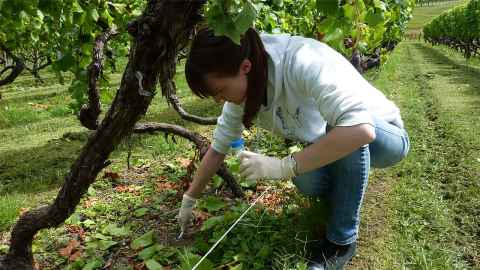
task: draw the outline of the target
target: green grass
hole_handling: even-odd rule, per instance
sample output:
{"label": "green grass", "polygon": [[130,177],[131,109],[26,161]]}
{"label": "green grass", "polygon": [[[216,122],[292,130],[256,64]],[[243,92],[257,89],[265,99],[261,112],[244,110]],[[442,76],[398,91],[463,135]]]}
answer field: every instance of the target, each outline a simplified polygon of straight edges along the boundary
{"label": "green grass", "polygon": [[[432,48],[422,43],[404,42],[399,45],[379,72],[367,74],[374,84],[399,105],[413,146],[407,159],[396,166],[385,170],[373,170],[363,208],[358,254],[348,269],[480,269],[480,263],[480,194],[480,126],[479,122],[480,108],[480,65],[473,60],[468,63],[457,53],[442,47]],[[82,264],[113,257],[113,269],[128,269],[124,258],[132,258],[141,263],[137,256],[141,250],[133,250],[129,246],[132,241],[151,229],[156,232],[155,243],[161,246],[155,258],[165,264],[177,264],[202,252],[229,226],[228,218],[198,232],[195,241],[181,243],[179,248],[171,243],[177,232],[175,216],[182,192],[157,186],[173,184],[180,191],[186,173],[180,159],[192,158],[194,150],[189,142],[179,139],[176,144],[160,135],[141,135],[121,144],[111,157],[112,163],[105,171],[119,173],[119,178],[108,178],[103,171],[67,224],[58,228],[40,232],[33,246],[36,258],[45,268],[64,268],[68,263],[57,251],[66,246],[71,239],[81,239],[83,249]],[[79,126],[78,120],[64,108],[70,101],[66,85],[59,84],[46,72],[47,84],[38,86],[27,76],[23,76],[14,84],[2,89],[3,98],[0,102],[0,223],[0,254],[10,229],[22,208],[30,208],[51,202],[89,133]],[[210,259],[217,265],[242,263],[252,269],[304,269],[304,240],[311,240],[318,232],[312,231],[312,224],[321,223],[322,216],[315,210],[303,208],[310,203],[288,185],[275,187],[278,192],[273,198],[284,199],[282,206],[271,207],[278,212],[258,208],[250,214]],[[213,127],[202,127],[182,121],[158,94],[145,118],[149,121],[164,121],[184,125],[210,137]],[[215,115],[221,109],[212,102],[201,101],[190,95],[179,69],[178,81],[179,93],[188,111],[204,115]],[[203,216],[238,216],[241,203],[221,199],[227,211],[200,209]],[[129,235],[122,237],[112,235],[104,229],[111,224],[128,229]],[[132,145],[131,170],[126,170],[127,145]],[[260,135],[260,147],[266,147],[267,141],[279,139]],[[113,87],[118,86],[120,74],[111,75]],[[278,140],[274,152],[286,151]],[[213,195],[216,189],[212,186],[207,193]],[[118,192],[119,188],[131,188],[126,192]],[[78,232],[79,228],[84,230],[85,239]],[[263,243],[275,243],[274,249]],[[114,247],[104,246],[114,241]],[[248,197],[255,193],[250,189]]]}
{"label": "green grass", "polygon": [[[37,205],[39,201],[35,199],[26,199],[35,193],[53,195],[55,191],[62,182],[65,174],[75,159],[86,138],[87,131],[79,125],[79,121],[67,106],[72,100],[67,90],[69,77],[65,76],[68,82],[63,85],[50,73],[43,71],[42,76],[46,84],[39,84],[28,74],[21,75],[13,84],[1,88],[2,96],[0,103],[0,194],[2,203],[0,203],[0,231],[7,230],[15,220],[21,208],[27,208]],[[186,109],[200,115],[214,115],[220,112],[219,106],[212,106],[214,102],[203,102],[189,95],[182,75],[177,82],[178,92]],[[164,98],[158,95],[151,106],[145,118],[148,121],[162,121],[181,124],[190,127],[195,125],[183,121],[172,109],[167,106]],[[110,74],[112,88],[118,87],[122,74]],[[103,100],[103,111],[108,109],[108,100]],[[196,131],[205,132],[203,127]],[[64,134],[73,134],[73,139],[68,136]],[[122,154],[120,150],[114,157]],[[84,134],[78,138],[75,134]],[[177,71],[180,75],[183,70]]]}
{"label": "green grass", "polygon": [[[387,183],[387,198],[382,200],[382,194],[375,198],[383,202],[383,216],[386,229],[378,238],[368,239],[364,250],[357,262],[359,266],[366,264],[373,269],[478,269],[480,265],[479,245],[480,241],[480,219],[478,213],[480,206],[480,169],[479,152],[480,138],[479,134],[480,126],[478,121],[480,98],[480,74],[478,66],[466,66],[462,56],[451,51],[446,56],[441,49],[428,47],[422,43],[404,42],[397,48],[375,82],[376,87],[384,90],[401,108],[403,117],[410,135],[412,148],[407,159],[397,166],[385,171],[384,179]],[[366,212],[370,215],[375,215],[375,209],[371,209],[367,199]],[[378,257],[378,250],[382,250],[382,256]],[[378,183],[373,182],[374,190]]]}

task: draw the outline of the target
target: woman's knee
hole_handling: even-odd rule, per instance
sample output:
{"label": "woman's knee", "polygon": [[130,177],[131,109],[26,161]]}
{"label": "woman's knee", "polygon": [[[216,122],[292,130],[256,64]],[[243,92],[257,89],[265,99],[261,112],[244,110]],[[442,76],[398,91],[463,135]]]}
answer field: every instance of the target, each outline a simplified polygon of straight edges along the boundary
{"label": "woman's knee", "polygon": [[328,189],[328,177],[323,169],[319,169],[314,171],[300,175],[294,178],[293,182],[298,189],[303,194],[307,196],[314,197],[321,196],[326,194]]}
{"label": "woman's knee", "polygon": [[406,131],[399,129],[402,135],[393,134],[382,130],[377,130],[377,139],[369,145],[370,154],[371,160],[371,166],[377,168],[384,168],[392,166],[397,163],[404,159],[407,155],[409,151],[410,147],[410,143],[408,135]]}

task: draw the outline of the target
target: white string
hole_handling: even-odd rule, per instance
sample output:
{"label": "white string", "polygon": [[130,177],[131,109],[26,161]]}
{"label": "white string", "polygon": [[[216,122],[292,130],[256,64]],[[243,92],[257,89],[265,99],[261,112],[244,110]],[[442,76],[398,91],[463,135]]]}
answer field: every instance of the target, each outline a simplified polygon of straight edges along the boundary
{"label": "white string", "polygon": [[248,212],[258,201],[259,199],[265,195],[265,193],[271,188],[270,186],[252,203],[251,204],[248,209],[246,209],[244,213],[237,219],[225,233],[221,236],[219,240],[216,241],[216,242],[208,251],[197,263],[191,270],[195,270],[203,261],[216,247],[226,236],[237,224]]}

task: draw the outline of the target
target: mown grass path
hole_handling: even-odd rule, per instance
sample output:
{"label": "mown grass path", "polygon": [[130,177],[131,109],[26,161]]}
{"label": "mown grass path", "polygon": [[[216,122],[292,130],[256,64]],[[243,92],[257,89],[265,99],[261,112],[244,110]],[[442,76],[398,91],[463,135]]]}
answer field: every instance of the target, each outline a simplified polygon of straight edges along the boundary
{"label": "mown grass path", "polygon": [[351,265],[351,269],[480,269],[480,67],[474,64],[466,64],[465,60],[458,54],[442,48],[433,48],[421,42],[402,42],[392,55],[390,60],[374,83],[399,105],[411,138],[412,148],[408,158],[396,167],[382,171],[374,171],[366,199],[359,254]]}

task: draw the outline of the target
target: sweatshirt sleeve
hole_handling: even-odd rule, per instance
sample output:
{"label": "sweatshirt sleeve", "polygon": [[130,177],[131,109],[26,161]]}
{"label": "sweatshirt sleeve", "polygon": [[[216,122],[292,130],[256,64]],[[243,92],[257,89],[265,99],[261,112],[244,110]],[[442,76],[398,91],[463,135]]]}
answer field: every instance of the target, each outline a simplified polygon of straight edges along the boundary
{"label": "sweatshirt sleeve", "polygon": [[222,113],[218,119],[216,127],[214,131],[213,136],[212,148],[216,151],[220,153],[227,154],[230,148],[230,143],[234,140],[240,138],[244,129],[242,121],[243,115],[243,107],[230,102],[226,102],[223,107]]}
{"label": "sweatshirt sleeve", "polygon": [[315,45],[307,44],[301,47],[292,56],[288,73],[294,86],[302,89],[306,95],[310,96],[318,107],[319,111],[328,124],[332,126],[353,126],[359,124],[367,123],[373,125],[373,120],[370,113],[367,109],[363,99],[369,97],[362,97],[362,90],[370,85],[343,56],[324,44]]}

